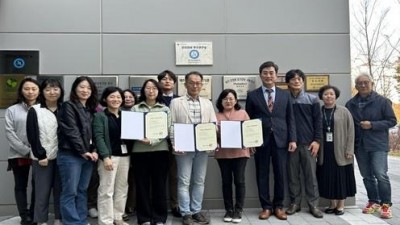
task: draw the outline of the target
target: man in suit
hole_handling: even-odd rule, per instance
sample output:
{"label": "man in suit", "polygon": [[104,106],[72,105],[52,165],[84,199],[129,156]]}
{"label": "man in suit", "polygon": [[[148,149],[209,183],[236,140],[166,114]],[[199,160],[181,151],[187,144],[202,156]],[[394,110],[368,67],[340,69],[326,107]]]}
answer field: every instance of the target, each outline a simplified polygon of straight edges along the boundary
{"label": "man in suit", "polygon": [[[169,166],[168,177],[169,183],[168,181],[169,189],[169,201],[172,215],[175,217],[181,217],[177,197],[177,168],[175,158],[170,140],[168,141],[169,145]],[[168,70],[164,70],[159,74],[157,78],[163,92],[163,100],[165,105],[169,107],[171,102],[173,98],[180,97],[174,94],[174,88],[177,81],[177,77],[172,71]]]}
{"label": "man in suit", "polygon": [[[182,221],[183,225],[193,225],[194,222],[202,224],[208,224],[210,220],[201,213],[204,189],[205,178],[207,169],[208,157],[208,153],[204,151],[185,152],[185,149],[175,149],[178,177],[178,199],[180,211],[183,217]],[[203,82],[203,75],[195,70],[185,75],[185,86],[188,92],[184,96],[173,99],[170,106],[171,111],[172,123],[179,123],[194,124],[216,122],[216,117],[214,108],[210,100],[200,97],[199,94],[202,88]],[[173,141],[174,132],[171,132],[171,140]]]}
{"label": "man in suit", "polygon": [[[286,164],[288,153],[296,150],[296,129],[292,106],[289,92],[274,86],[277,79],[278,66],[272,60],[262,64],[259,68],[259,75],[262,82],[262,86],[253,91],[249,92],[246,101],[246,110],[251,119],[258,119],[262,120],[264,144],[260,147],[256,148],[255,158],[256,170],[256,176],[260,202],[262,209],[259,215],[260,220],[268,219],[273,213],[279,220],[286,220],[287,216],[283,208],[284,193],[285,189],[284,184],[284,180],[286,172]],[[270,158],[272,158],[272,163],[274,175],[274,198],[272,202],[270,198],[269,181]]]}

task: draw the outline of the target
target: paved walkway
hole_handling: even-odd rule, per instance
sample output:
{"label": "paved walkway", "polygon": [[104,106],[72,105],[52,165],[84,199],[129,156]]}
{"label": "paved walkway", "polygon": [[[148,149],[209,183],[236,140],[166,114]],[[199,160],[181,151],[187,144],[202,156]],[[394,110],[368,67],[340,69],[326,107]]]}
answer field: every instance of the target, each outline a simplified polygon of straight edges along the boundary
{"label": "paved walkway", "polygon": [[[272,216],[270,219],[262,221],[258,219],[258,214],[261,209],[245,209],[243,214],[242,225],[266,225],[270,224],[289,225],[305,225],[309,224],[316,225],[367,225],[378,225],[387,224],[396,225],[400,224],[400,158],[389,157],[389,175],[391,179],[392,189],[392,197],[393,205],[392,209],[394,217],[391,219],[386,220],[380,219],[378,213],[374,215],[366,214],[362,214],[361,209],[367,201],[367,195],[357,166],[355,164],[355,172],[357,184],[356,206],[352,207],[347,207],[344,215],[340,216],[330,215],[324,214],[324,219],[317,219],[308,213],[307,209],[302,209],[302,211],[291,216],[289,216],[287,221],[281,221]],[[224,210],[210,210],[205,213],[210,217],[212,225],[227,225],[221,220],[224,214]],[[5,217],[0,217],[0,225],[19,225],[20,220],[19,217],[9,216]],[[166,225],[181,225],[181,219],[175,218],[169,215]],[[136,217],[130,217],[129,224],[136,224]],[[89,219],[90,225],[97,225],[97,219]],[[48,224],[51,225],[52,221]]]}

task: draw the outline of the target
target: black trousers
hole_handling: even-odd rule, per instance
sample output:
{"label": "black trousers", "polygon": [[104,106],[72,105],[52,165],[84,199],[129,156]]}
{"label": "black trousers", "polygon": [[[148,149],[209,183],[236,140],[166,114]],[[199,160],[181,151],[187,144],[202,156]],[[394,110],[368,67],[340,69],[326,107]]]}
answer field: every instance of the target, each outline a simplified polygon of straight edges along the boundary
{"label": "black trousers", "polygon": [[167,188],[166,184],[168,171],[168,151],[157,151],[155,152],[133,153],[132,157],[133,159],[133,167],[136,190],[136,202],[138,223],[141,224],[145,222],[150,222],[153,224],[160,222],[165,223],[167,219],[168,208],[167,205]]}
{"label": "black trousers", "polygon": [[[244,158],[221,159],[217,159],[220,168],[222,180],[222,188],[223,192],[224,204],[226,211],[232,211],[234,210],[242,212],[243,208],[246,189],[245,184],[245,169],[248,158],[242,157]],[[234,206],[233,198],[232,183],[234,183],[235,187],[235,198],[236,202]]]}
{"label": "black trousers", "polygon": [[33,176],[32,175],[31,184],[32,188],[30,206],[28,210],[27,189],[31,165],[27,165],[19,166],[17,164],[17,159],[8,159],[9,167],[13,172],[15,184],[14,189],[14,193],[17,206],[20,217],[23,219],[27,218],[28,216],[33,219],[35,200],[35,188]]}
{"label": "black trousers", "polygon": [[[274,138],[272,134],[270,134],[268,144],[257,148],[255,155],[256,175],[259,197],[260,202],[263,209],[267,209],[271,210],[277,208],[283,208],[283,204],[285,191],[285,179],[287,178],[286,173],[287,172],[286,168],[288,153],[288,148],[277,148]],[[270,161],[272,161],[272,165],[274,174],[274,197],[272,202],[270,196],[269,173],[270,175]]]}

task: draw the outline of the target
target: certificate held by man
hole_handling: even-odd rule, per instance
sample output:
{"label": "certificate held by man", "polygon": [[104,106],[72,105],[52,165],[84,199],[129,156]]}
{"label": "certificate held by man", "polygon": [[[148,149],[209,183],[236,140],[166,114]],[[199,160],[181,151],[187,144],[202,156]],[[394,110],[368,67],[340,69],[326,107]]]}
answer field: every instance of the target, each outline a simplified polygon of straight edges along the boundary
{"label": "certificate held by man", "polygon": [[180,151],[190,152],[199,151],[204,151],[215,150],[217,147],[217,143],[216,126],[214,123],[192,124],[186,124],[174,123],[174,140],[175,150]]}
{"label": "certificate held by man", "polygon": [[121,138],[124,139],[141,140],[145,138],[152,139],[162,139],[168,137],[167,118],[167,112],[138,112],[122,111],[121,118]]}
{"label": "certificate held by man", "polygon": [[261,146],[263,144],[263,140],[262,125],[261,120],[257,119],[251,119],[253,120],[241,121],[221,121],[221,127],[220,131],[221,141],[221,148],[238,148],[238,149]]}

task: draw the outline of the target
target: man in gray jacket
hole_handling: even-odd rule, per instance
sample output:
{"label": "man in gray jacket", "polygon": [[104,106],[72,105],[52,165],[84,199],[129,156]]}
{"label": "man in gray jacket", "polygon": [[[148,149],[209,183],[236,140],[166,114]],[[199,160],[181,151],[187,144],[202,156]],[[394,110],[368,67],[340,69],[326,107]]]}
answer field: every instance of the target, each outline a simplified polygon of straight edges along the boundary
{"label": "man in gray jacket", "polygon": [[363,213],[371,214],[380,210],[381,218],[387,219],[392,217],[392,213],[390,208],[392,204],[391,197],[391,186],[389,178],[387,174],[388,168],[387,160],[389,148],[388,139],[388,129],[396,125],[397,120],[393,110],[391,101],[372,90],[373,84],[371,77],[367,74],[361,74],[355,80],[355,87],[358,92],[354,97],[347,102],[346,106],[349,110],[354,118],[355,130],[355,153],[361,175],[363,178],[369,201],[363,209]]}

